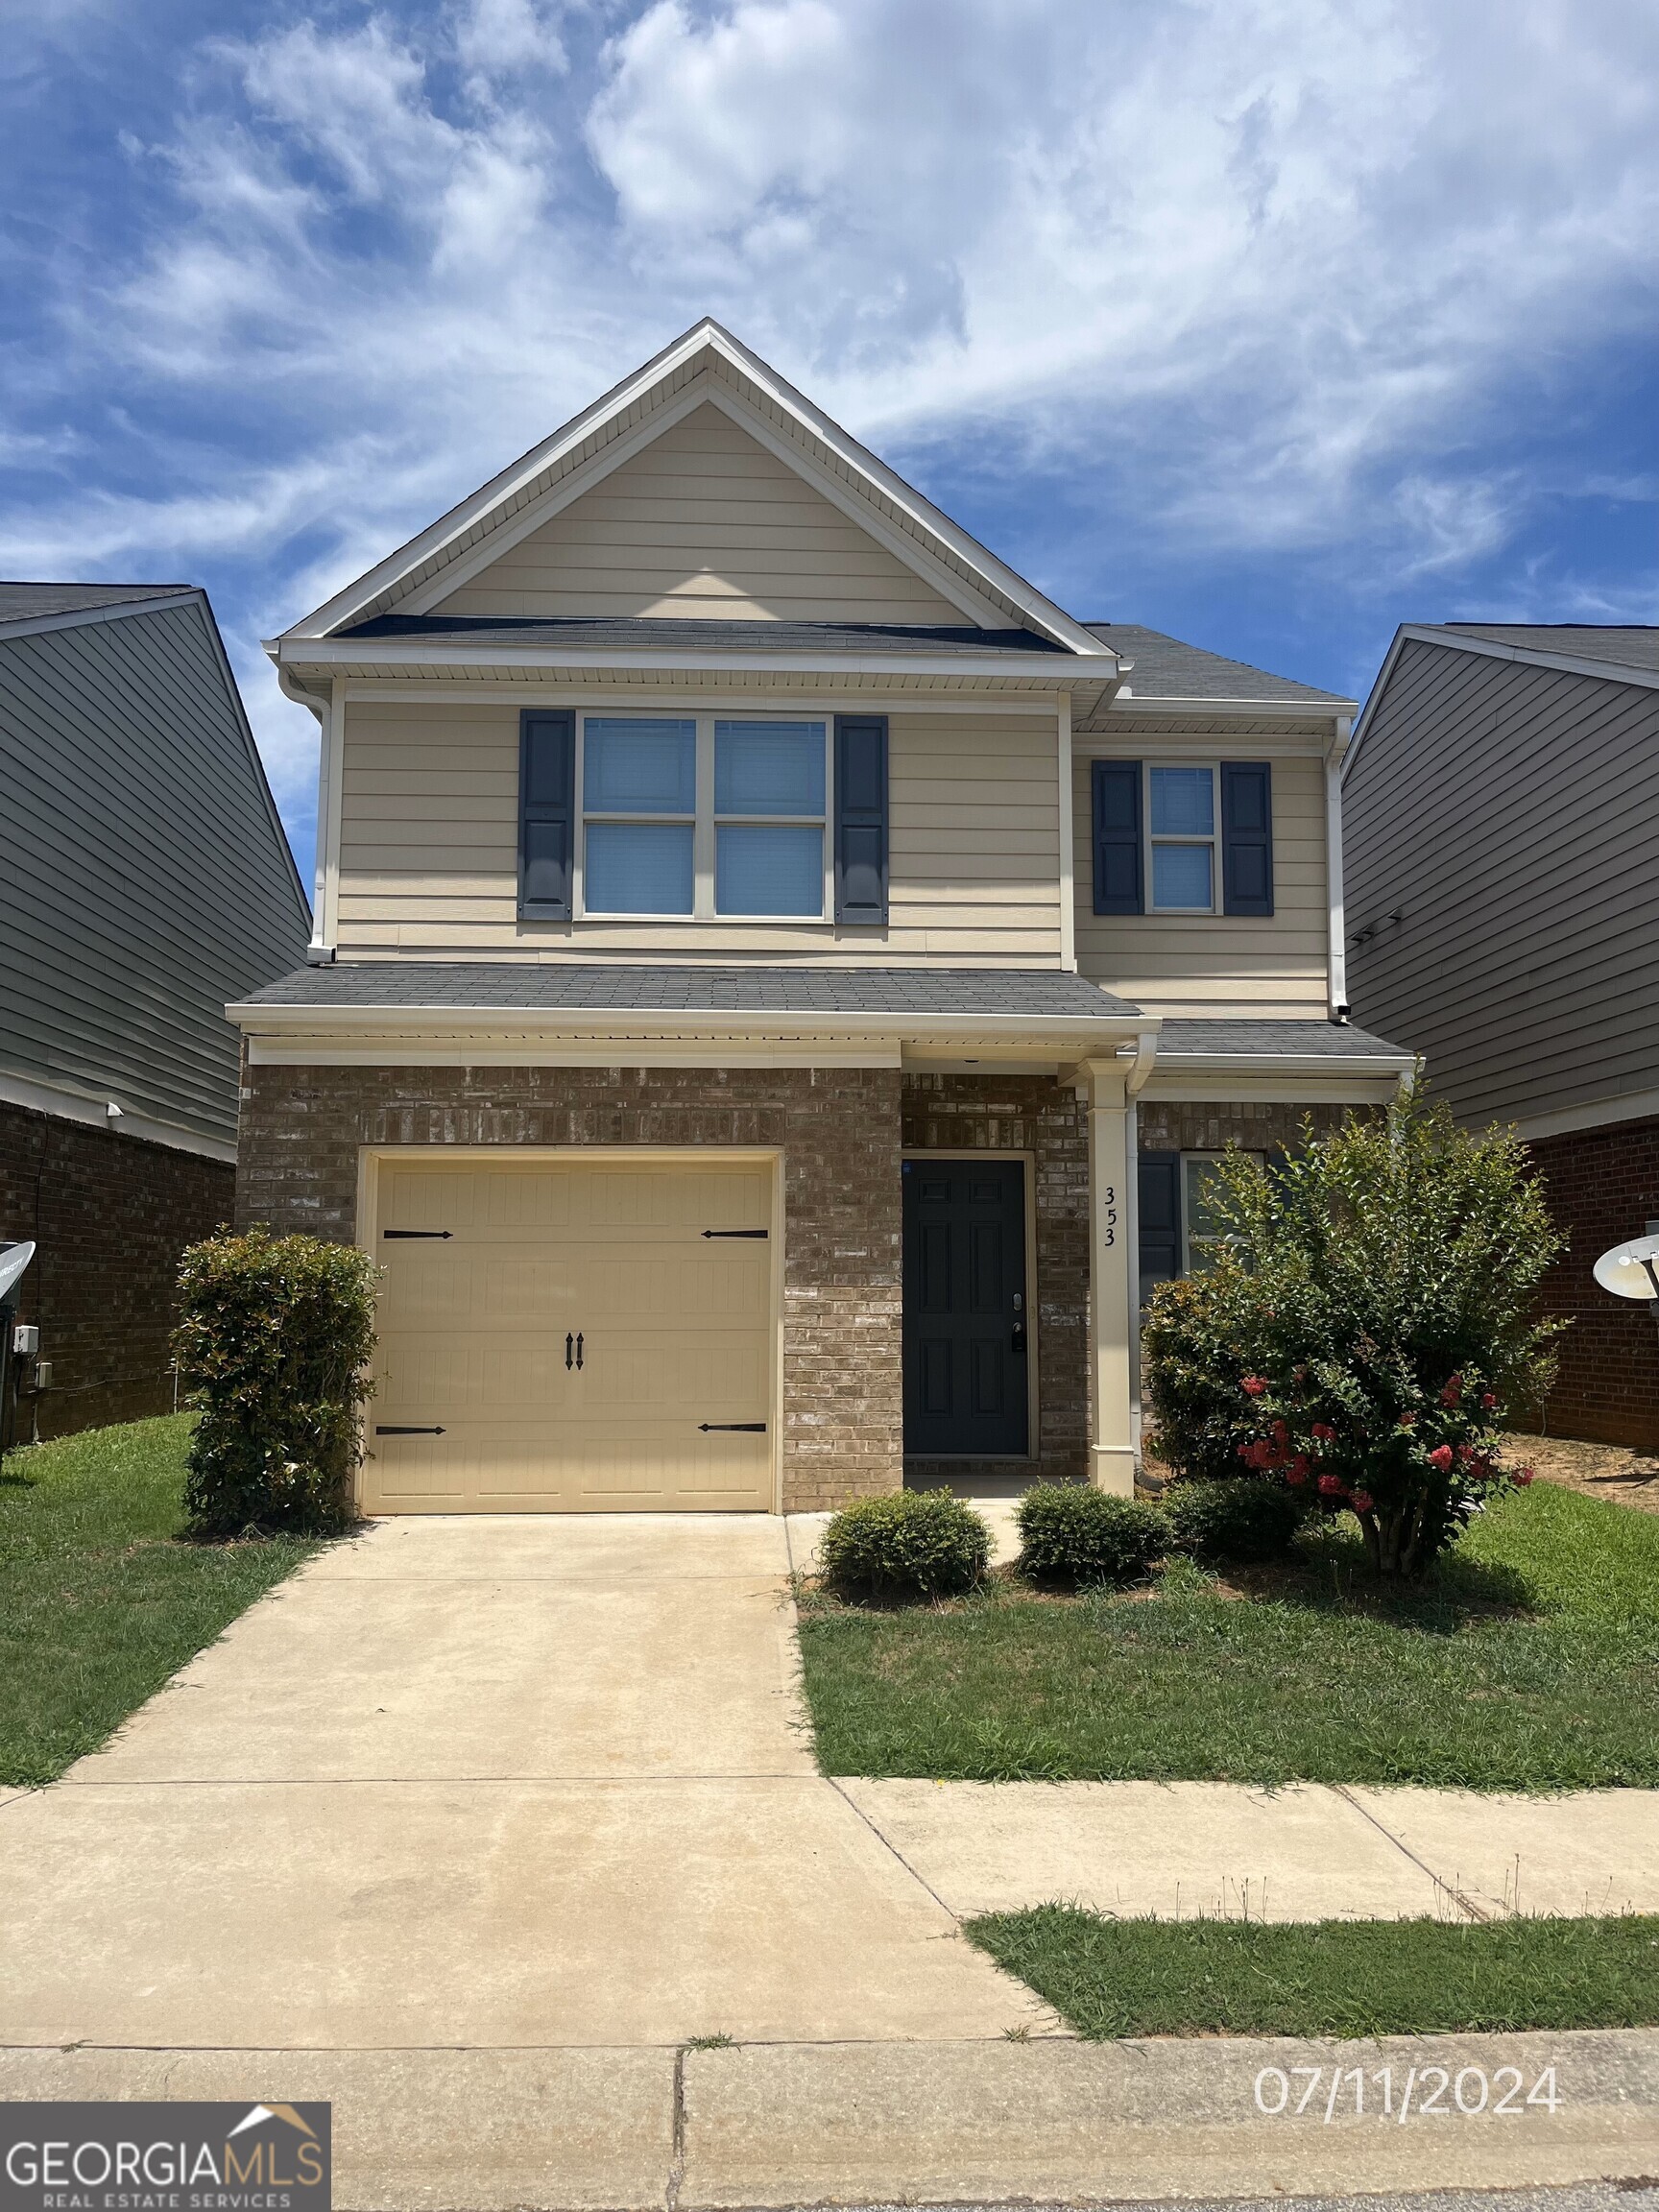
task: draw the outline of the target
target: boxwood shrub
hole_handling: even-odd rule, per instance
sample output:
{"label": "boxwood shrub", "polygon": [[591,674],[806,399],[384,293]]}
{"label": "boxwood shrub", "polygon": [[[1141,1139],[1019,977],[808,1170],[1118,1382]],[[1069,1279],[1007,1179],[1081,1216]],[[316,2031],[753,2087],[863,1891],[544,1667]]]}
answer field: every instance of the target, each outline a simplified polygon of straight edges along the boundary
{"label": "boxwood shrub", "polygon": [[1044,1484],[1025,1492],[1015,1514],[1022,1539],[1020,1569],[1029,1579],[1080,1585],[1090,1583],[1124,1585],[1145,1577],[1153,1563],[1172,1549],[1172,1532],[1167,1519],[1159,1507],[1110,1494],[1090,1486]]}
{"label": "boxwood shrub", "polygon": [[1166,1493],[1163,1503],[1181,1548],[1203,1559],[1259,1562],[1284,1557],[1307,1513],[1295,1492],[1272,1479],[1238,1477],[1220,1479],[1176,1480]]}
{"label": "boxwood shrub", "polygon": [[990,1561],[990,1531],[983,1519],[948,1491],[896,1493],[861,1500],[835,1515],[828,1525],[820,1550],[820,1570],[827,1586],[841,1596],[894,1600],[942,1597],[972,1589],[983,1576]]}
{"label": "boxwood shrub", "polygon": [[224,1231],[185,1251],[180,1273],[180,1318],[173,1341],[199,1417],[189,1455],[185,1500],[193,1529],[201,1535],[227,1536],[252,1530],[335,1531],[350,1519],[351,1480],[361,1448],[361,1407],[372,1387],[365,1371],[374,1341],[373,1323],[376,1266],[357,1249],[305,1236],[276,1237],[263,1227],[239,1236]]}

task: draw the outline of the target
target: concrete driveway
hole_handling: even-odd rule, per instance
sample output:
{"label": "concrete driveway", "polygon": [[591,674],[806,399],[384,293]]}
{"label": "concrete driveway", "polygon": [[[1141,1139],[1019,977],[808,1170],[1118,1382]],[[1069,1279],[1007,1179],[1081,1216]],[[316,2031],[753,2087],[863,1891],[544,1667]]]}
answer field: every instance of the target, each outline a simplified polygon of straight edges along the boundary
{"label": "concrete driveway", "polygon": [[672,2046],[702,2036],[800,2041],[991,2038],[1045,2019],[1035,2000],[964,1942],[950,1915],[836,1786],[817,1776],[797,1696],[785,1529],[775,1518],[664,1516],[390,1520],[329,1551],[253,1608],[62,1783],[0,1805],[0,2044],[334,2051]]}

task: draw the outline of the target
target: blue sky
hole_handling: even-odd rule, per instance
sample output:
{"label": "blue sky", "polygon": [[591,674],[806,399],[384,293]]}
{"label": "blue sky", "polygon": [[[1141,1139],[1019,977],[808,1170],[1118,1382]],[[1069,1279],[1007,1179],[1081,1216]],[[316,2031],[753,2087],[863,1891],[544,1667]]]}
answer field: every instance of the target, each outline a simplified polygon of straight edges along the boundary
{"label": "blue sky", "polygon": [[1304,680],[1361,695],[1399,619],[1659,620],[1659,12],[1648,0],[6,0],[0,84],[0,574],[201,582],[210,589],[303,871],[313,840],[315,726],[278,696],[259,646],[708,311],[717,316],[985,541],[1080,616],[1142,621]]}

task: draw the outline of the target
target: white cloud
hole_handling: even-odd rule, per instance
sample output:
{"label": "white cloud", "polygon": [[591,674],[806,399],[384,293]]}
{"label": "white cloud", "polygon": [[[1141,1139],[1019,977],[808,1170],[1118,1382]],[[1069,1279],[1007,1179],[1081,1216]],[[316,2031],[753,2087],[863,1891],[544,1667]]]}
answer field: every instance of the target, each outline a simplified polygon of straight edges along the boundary
{"label": "white cloud", "polygon": [[1586,360],[1659,321],[1659,12],[1638,0],[345,0],[260,33],[225,6],[227,36],[181,54],[174,110],[133,122],[135,178],[172,185],[137,250],[51,267],[61,362],[45,349],[29,373],[189,413],[237,396],[235,428],[175,441],[149,490],[59,495],[11,517],[0,556],[39,565],[238,561],[256,573],[260,621],[288,620],[408,535],[707,310],[716,313],[878,448],[975,450],[986,469],[1110,494],[1118,540],[1211,560],[1220,548],[1319,559],[1352,576],[1450,579],[1508,542],[1542,494],[1503,445],[1513,423],[1557,413]]}

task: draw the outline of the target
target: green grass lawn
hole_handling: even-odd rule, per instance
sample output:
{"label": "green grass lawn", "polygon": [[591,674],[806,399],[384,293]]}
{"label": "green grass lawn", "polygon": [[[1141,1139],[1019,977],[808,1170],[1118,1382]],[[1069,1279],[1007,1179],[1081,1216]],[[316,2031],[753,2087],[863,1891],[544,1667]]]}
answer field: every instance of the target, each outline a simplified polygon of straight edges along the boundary
{"label": "green grass lawn", "polygon": [[1495,1791],[1659,1785],[1659,1519],[1541,1483],[1499,1501],[1424,1588],[1386,1598],[1366,1577],[1358,1542],[1329,1531],[1305,1541],[1294,1569],[1241,1571],[1231,1587],[1182,1562],[1146,1591],[1052,1599],[1001,1579],[983,1595],[946,1605],[881,1612],[806,1599],[800,1637],[822,1769],[830,1774],[984,1779],[1142,1778],[1424,1784]]}
{"label": "green grass lawn", "polygon": [[965,1933],[1002,1966],[1027,1983],[1084,2037],[1220,2034],[1337,2036],[1626,2027],[1659,2024],[1659,1918],[1516,1919],[1485,1925],[1450,1925],[1428,1919],[1290,1924],[1114,1919],[1059,1905],[970,1920]]}
{"label": "green grass lawn", "polygon": [[179,1415],[102,1430],[8,1455],[0,1471],[0,1785],[44,1784],[107,1739],[115,1726],[251,1603],[318,1548],[312,1542],[285,1537],[202,1545],[181,1540],[183,1478],[191,1417]]}

